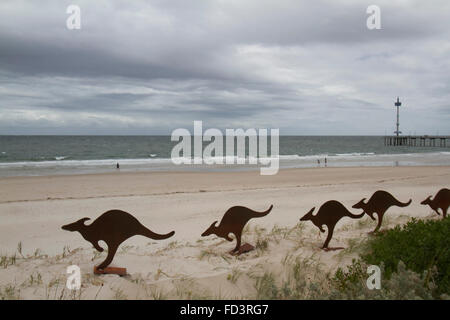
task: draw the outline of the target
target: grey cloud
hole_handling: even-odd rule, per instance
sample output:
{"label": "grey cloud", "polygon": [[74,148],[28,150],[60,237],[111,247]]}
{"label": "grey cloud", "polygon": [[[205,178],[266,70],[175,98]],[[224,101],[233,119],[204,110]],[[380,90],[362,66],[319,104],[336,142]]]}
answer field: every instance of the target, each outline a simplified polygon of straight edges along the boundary
{"label": "grey cloud", "polygon": [[[153,133],[169,134],[171,129],[182,126],[190,127],[193,120],[204,120],[207,126],[229,127],[235,125],[280,127],[282,134],[381,134],[392,131],[393,100],[398,94],[405,102],[404,131],[438,129],[443,133],[448,131],[450,93],[448,89],[450,69],[450,4],[446,1],[378,1],[382,16],[382,30],[367,30],[366,23],[368,1],[293,1],[180,1],[49,1],[5,0],[0,5],[0,134],[25,133],[97,133],[122,134]],[[82,30],[70,31],[65,28],[66,6],[73,3],[80,5],[82,12]]]}

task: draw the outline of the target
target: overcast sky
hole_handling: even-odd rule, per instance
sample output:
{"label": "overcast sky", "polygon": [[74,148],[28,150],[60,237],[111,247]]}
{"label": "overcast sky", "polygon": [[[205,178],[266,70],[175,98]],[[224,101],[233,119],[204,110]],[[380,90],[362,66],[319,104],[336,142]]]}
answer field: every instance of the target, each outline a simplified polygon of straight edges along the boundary
{"label": "overcast sky", "polygon": [[[323,135],[390,135],[395,129],[394,101],[398,95],[403,103],[401,110],[401,129],[404,134],[450,134],[450,0],[415,1],[315,0],[307,1],[291,0],[194,0],[110,1],[100,0],[40,1],[0,0],[0,134],[170,134],[173,129],[181,127],[193,130],[193,120],[202,120],[204,128],[280,128],[280,134]],[[81,7],[81,30],[70,30],[66,28],[67,8],[71,3]],[[369,30],[366,26],[367,6],[377,4],[381,10],[381,30]]]}

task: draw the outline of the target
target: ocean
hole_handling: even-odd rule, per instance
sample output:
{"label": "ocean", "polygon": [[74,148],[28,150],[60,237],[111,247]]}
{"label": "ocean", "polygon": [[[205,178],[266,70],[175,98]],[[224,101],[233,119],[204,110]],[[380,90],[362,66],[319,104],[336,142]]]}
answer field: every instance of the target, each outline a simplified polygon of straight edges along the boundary
{"label": "ocean", "polygon": [[[154,171],[177,170],[250,170],[259,169],[258,165],[174,165],[170,158],[172,148],[179,142],[172,142],[169,136],[0,136],[0,176],[29,176],[115,172],[117,163],[120,163],[120,171]],[[383,136],[280,136],[280,168],[300,168],[324,166],[324,159],[327,158],[327,166],[334,167],[357,166],[406,166],[429,165],[450,165],[450,148],[429,147],[385,146]],[[205,146],[210,142],[204,142]]]}

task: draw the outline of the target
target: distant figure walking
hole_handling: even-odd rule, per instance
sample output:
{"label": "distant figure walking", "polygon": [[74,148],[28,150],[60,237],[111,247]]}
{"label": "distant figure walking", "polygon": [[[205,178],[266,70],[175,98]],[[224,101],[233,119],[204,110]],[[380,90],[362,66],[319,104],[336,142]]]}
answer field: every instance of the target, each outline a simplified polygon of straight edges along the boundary
{"label": "distant figure walking", "polygon": [[116,168],[119,169],[120,169],[120,166],[118,162],[117,161]]}
{"label": "distant figure walking", "polygon": [[319,168],[320,166],[320,159],[318,159],[317,161]]}
{"label": "distant figure walking", "polygon": [[327,167],[327,160],[326,156],[324,160],[325,163],[325,167]]}

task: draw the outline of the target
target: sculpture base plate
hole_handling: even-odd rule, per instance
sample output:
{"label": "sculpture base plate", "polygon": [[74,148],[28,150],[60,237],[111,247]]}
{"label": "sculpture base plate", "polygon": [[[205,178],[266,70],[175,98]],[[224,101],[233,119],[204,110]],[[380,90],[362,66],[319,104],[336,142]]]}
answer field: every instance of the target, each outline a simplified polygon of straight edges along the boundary
{"label": "sculpture base plate", "polygon": [[101,274],[115,274],[120,276],[124,276],[128,273],[127,272],[126,268],[112,267],[107,267],[103,269],[98,269],[95,265],[94,268],[94,274],[100,275]]}
{"label": "sculpture base plate", "polygon": [[375,236],[377,236],[385,233],[387,231],[384,229],[382,230],[380,230],[368,232],[368,235]]}
{"label": "sculpture base plate", "polygon": [[230,254],[233,255],[241,255],[241,254],[249,252],[255,249],[256,248],[252,245],[248,243],[246,243],[242,245],[241,246],[237,252],[230,251]]}
{"label": "sculpture base plate", "polygon": [[325,248],[320,248],[323,250],[327,252],[330,251],[342,250],[346,248],[343,247],[329,247]]}

